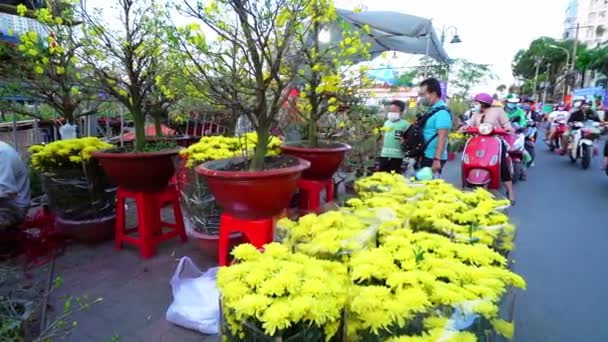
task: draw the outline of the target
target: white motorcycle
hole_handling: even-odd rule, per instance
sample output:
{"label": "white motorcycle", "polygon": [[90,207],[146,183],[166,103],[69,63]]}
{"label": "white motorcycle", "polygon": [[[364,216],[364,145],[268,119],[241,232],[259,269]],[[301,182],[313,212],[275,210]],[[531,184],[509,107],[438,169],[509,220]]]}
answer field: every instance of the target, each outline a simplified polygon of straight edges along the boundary
{"label": "white motorcycle", "polygon": [[601,131],[600,128],[600,123],[592,121],[586,121],[585,123],[579,122],[575,122],[572,127],[569,139],[568,150],[568,154],[570,159],[573,164],[580,158],[582,167],[583,169],[587,169],[590,165],[594,152],[594,143],[600,136]]}

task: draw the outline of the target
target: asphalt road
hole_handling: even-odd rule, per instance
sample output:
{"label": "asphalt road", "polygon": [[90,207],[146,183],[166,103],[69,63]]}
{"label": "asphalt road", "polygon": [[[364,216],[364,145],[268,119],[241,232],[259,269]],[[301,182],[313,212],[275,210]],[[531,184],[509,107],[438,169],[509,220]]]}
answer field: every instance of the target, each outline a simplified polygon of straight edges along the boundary
{"label": "asphalt road", "polygon": [[[516,245],[514,270],[527,279],[528,289],[517,294],[514,317],[516,325],[514,342],[573,342],[577,341],[594,342],[608,341],[608,325],[606,319],[608,303],[608,177],[601,170],[601,156],[594,158],[592,165],[588,170],[582,170],[579,163],[573,166],[567,157],[560,157],[548,151],[541,141],[538,145],[536,165],[529,172],[528,181],[516,185],[517,204],[509,212],[518,229]],[[448,181],[455,181],[460,175],[458,160],[449,164],[444,176]]]}

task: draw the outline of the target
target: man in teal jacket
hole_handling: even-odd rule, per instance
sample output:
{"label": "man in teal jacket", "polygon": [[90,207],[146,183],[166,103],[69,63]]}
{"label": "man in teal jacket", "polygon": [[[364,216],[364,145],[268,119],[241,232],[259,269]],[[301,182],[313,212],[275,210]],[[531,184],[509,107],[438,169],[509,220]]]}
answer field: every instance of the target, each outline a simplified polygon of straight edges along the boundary
{"label": "man in teal jacket", "polygon": [[512,95],[507,98],[507,104],[505,110],[510,121],[514,123],[523,128],[527,126],[527,120],[525,111],[519,106],[519,98],[514,95]]}

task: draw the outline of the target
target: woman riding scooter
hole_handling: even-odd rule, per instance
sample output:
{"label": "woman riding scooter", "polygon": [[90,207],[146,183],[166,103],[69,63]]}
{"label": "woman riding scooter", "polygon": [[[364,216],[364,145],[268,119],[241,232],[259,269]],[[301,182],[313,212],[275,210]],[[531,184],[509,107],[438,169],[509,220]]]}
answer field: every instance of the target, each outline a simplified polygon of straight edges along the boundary
{"label": "woman riding scooter", "polygon": [[[481,93],[474,97],[478,110],[468,122],[469,126],[478,127],[483,123],[488,123],[495,127],[503,129],[510,133],[514,133],[514,130],[506,113],[500,108],[492,106],[493,102],[492,95]],[[507,160],[507,152],[508,148],[504,140],[502,143],[503,146],[501,150],[501,179],[507,189],[507,194],[510,201],[514,204],[515,202],[515,197],[511,173],[508,167]]]}

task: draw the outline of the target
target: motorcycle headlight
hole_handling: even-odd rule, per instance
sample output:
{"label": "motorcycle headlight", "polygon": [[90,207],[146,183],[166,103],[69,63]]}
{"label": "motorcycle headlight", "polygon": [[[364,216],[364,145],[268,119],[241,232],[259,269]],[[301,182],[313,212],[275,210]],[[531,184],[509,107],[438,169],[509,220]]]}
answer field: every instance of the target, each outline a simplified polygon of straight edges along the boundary
{"label": "motorcycle headlight", "polygon": [[492,124],[488,123],[484,123],[479,126],[479,133],[482,135],[488,135],[492,133],[493,129],[493,128]]}

